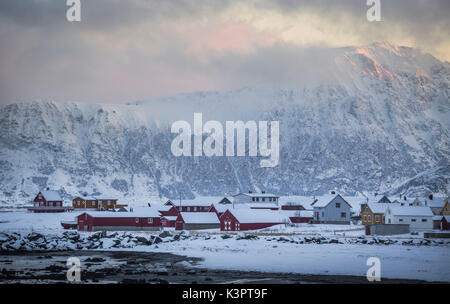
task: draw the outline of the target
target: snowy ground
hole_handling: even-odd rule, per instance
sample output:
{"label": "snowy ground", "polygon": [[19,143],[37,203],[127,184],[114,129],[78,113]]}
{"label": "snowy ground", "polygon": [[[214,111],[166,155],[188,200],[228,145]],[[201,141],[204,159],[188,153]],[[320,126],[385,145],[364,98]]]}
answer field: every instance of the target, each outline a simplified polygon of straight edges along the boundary
{"label": "snowy ground", "polygon": [[[422,244],[421,234],[416,236],[406,235],[379,238],[385,240],[398,240],[390,245],[373,243],[373,238],[363,236],[364,232],[361,226],[347,225],[316,225],[302,224],[297,227],[286,227],[282,226],[263,231],[251,232],[259,238],[251,239],[242,239],[243,233],[223,239],[224,233],[214,230],[197,234],[192,232],[189,238],[149,245],[145,245],[130,243],[129,248],[113,248],[111,239],[100,240],[98,250],[125,250],[155,252],[167,252],[205,259],[197,266],[214,269],[247,270],[270,272],[283,272],[307,274],[353,275],[364,276],[369,268],[366,264],[368,257],[378,257],[381,261],[381,276],[387,278],[414,279],[450,282],[450,240],[439,240],[431,246]],[[10,233],[17,232],[24,234],[33,231],[48,235],[60,235],[64,231],[60,225],[61,220],[71,220],[82,212],[75,212],[60,214],[38,214],[21,211],[0,212],[0,233]],[[305,238],[320,238],[334,239],[340,243],[304,243]],[[135,234],[147,237],[156,233],[140,233]],[[361,244],[360,239],[368,239],[368,244]],[[82,236],[88,237],[91,233],[81,233]],[[130,237],[121,243],[129,244]],[[402,243],[411,241],[411,244]]]}

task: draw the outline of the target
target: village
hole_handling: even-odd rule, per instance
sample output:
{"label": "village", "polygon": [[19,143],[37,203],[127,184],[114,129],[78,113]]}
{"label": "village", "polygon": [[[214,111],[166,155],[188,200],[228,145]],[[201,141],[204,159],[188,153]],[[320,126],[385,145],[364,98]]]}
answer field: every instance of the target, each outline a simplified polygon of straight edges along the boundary
{"label": "village", "polygon": [[434,237],[443,238],[449,235],[443,231],[450,230],[450,210],[449,197],[433,197],[435,196],[409,198],[405,196],[395,198],[382,195],[374,195],[364,200],[360,197],[347,197],[333,191],[326,195],[309,197],[304,197],[296,201],[289,201],[279,196],[262,191],[258,193],[250,191],[215,201],[208,199],[182,200],[169,200],[161,205],[149,203],[145,206],[134,206],[119,202],[118,198],[79,196],[73,198],[71,206],[65,206],[61,197],[57,191],[47,189],[39,192],[33,201],[33,206],[28,208],[28,212],[41,213],[57,213],[79,211],[73,220],[61,220],[60,224],[63,228],[81,231],[145,231],[180,230],[234,232],[263,230],[278,226],[282,232],[283,227],[303,227],[308,224],[321,225],[352,225],[364,230],[365,235],[396,235],[423,232],[425,237]]}

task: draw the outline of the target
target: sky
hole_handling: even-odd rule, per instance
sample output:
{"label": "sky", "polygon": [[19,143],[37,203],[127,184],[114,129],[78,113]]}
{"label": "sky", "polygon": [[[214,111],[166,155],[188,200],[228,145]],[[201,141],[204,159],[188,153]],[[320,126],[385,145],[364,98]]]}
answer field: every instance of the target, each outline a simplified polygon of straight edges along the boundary
{"label": "sky", "polygon": [[369,22],[365,16],[369,7],[365,0],[281,0],[245,0],[168,0],[160,1],[138,0],[81,0],[81,22],[68,22],[66,18],[67,5],[65,0],[1,0],[0,5],[0,104],[36,100],[74,101],[104,103],[124,103],[196,91],[224,91],[262,83],[276,83],[291,78],[312,74],[318,65],[326,68],[327,62],[320,56],[331,48],[346,46],[358,46],[385,41],[393,44],[418,48],[443,61],[450,61],[450,0],[381,0],[381,22]]}

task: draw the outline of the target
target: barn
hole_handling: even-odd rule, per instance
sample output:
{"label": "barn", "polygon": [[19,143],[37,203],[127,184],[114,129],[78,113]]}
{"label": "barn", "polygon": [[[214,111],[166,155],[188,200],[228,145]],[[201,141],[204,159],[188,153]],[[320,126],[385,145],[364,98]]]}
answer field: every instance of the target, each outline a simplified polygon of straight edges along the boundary
{"label": "barn", "polygon": [[29,207],[28,210],[34,212],[60,212],[71,211],[74,209],[71,207],[63,207],[63,201],[61,197],[58,192],[47,189],[48,190],[43,190],[38,193],[33,201],[33,207]]}
{"label": "barn", "polygon": [[220,222],[218,217],[215,212],[180,212],[176,220],[175,226],[176,230],[193,230],[212,229],[220,227]]}
{"label": "barn", "polygon": [[284,222],[279,212],[275,211],[268,210],[248,209],[238,208],[240,209],[229,209],[223,213],[220,217],[220,225],[221,231],[237,231],[254,230],[261,229],[269,227],[280,224]]}
{"label": "barn", "polygon": [[161,229],[161,219],[158,211],[155,209],[149,207],[131,212],[111,212],[107,211],[103,212],[85,212],[78,216],[77,219],[78,230],[83,231],[93,231],[106,230],[110,231],[117,230],[122,231],[129,230],[127,231],[159,230]]}

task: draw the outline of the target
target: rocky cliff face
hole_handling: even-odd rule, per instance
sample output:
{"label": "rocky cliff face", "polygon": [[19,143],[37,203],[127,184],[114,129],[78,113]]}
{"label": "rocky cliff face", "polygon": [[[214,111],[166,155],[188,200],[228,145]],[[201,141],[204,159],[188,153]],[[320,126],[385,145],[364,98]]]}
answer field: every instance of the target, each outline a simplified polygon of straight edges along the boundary
{"label": "rocky cliff face", "polygon": [[[256,86],[228,92],[202,92],[123,105],[109,105],[40,101],[0,106],[0,200],[4,204],[26,204],[43,186],[57,189],[67,198],[80,194],[117,196],[144,201],[152,197],[191,198],[197,195],[229,195],[239,191],[264,190],[285,195],[290,194],[306,195],[326,193],[330,190],[338,190],[347,194],[368,191],[415,194],[439,193],[444,194],[449,191],[450,153],[450,64],[410,48],[393,46],[385,43],[356,48],[341,48],[333,50],[333,64],[328,80],[319,86],[298,88]],[[171,123],[180,119],[192,121],[194,112],[203,112],[203,120],[256,120],[278,120],[280,124],[280,164],[274,168],[260,168],[260,157],[174,157],[169,147],[175,135],[170,132]]]}

